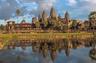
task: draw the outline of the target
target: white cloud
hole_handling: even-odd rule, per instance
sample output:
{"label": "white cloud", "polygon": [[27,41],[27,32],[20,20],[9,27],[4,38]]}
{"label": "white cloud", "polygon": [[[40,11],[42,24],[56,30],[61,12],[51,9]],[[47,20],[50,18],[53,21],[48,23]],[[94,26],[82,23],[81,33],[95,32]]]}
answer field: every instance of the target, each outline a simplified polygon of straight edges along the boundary
{"label": "white cloud", "polygon": [[[73,17],[77,18],[86,19],[87,19],[90,12],[92,11],[96,11],[96,0],[75,0],[77,1],[76,5],[71,7],[72,10],[70,10],[71,14],[72,16],[73,14]],[[78,4],[77,5],[77,3],[78,3]],[[75,14],[76,15],[74,15],[74,14]]]}
{"label": "white cloud", "polygon": [[38,10],[37,9],[38,6],[36,2],[33,2],[29,3],[24,3],[23,6],[24,8],[25,6],[26,10],[30,11],[34,10]]}
{"label": "white cloud", "polygon": [[[17,8],[21,8],[19,9],[22,10],[22,14],[20,15],[24,15],[28,14],[32,16],[32,15],[37,16],[39,16],[37,15],[41,12],[40,11],[44,10],[49,12],[49,11],[52,6],[55,7],[59,9],[59,11],[57,10],[60,14],[62,12],[63,14],[62,8],[64,7],[63,11],[64,10],[65,11],[68,7],[69,12],[72,12],[74,14],[71,16],[85,15],[86,12],[86,14],[90,12],[90,10],[96,10],[96,0],[11,0],[13,1],[9,0],[0,0],[0,19],[5,19],[6,17],[6,19],[11,17],[14,16],[15,18],[15,12]],[[7,12],[5,11],[8,10]],[[65,7],[63,6],[65,5]],[[60,9],[61,7],[61,11]],[[29,4],[26,4],[27,3]]]}
{"label": "white cloud", "polygon": [[44,0],[46,1],[41,1],[41,4],[40,5],[42,9],[47,9],[47,10],[51,8],[54,4],[55,2],[56,4],[56,0]]}
{"label": "white cloud", "polygon": [[10,3],[7,3],[7,6],[10,6]]}
{"label": "white cloud", "polygon": [[88,2],[94,4],[96,4],[96,0],[84,0],[82,1]]}
{"label": "white cloud", "polygon": [[75,0],[67,0],[68,4],[68,5],[73,6],[77,4],[77,1]]}
{"label": "white cloud", "polygon": [[[96,0],[81,0],[81,3],[83,3],[85,8],[87,7],[87,9],[94,10],[96,10]],[[85,3],[85,4],[84,5],[84,3]]]}
{"label": "white cloud", "polygon": [[[31,14],[29,15],[34,14],[36,17],[40,12],[40,11],[44,10],[48,10],[49,12],[49,10],[53,5],[54,7],[54,4],[58,1],[56,0],[11,0],[13,1],[9,0],[0,0],[0,19],[4,19],[7,18],[5,19],[12,17],[13,16],[13,12],[14,14],[17,8],[21,8],[19,9],[22,10],[22,14],[20,15],[29,14]],[[7,12],[5,11],[8,10]],[[29,4],[26,4],[27,3]],[[2,16],[2,14],[3,14],[3,15]]]}

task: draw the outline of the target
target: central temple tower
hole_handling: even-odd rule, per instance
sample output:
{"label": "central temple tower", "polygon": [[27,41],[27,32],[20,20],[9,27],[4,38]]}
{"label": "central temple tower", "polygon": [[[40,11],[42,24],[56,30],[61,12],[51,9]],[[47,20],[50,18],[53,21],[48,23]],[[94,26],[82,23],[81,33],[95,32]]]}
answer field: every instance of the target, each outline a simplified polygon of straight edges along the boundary
{"label": "central temple tower", "polygon": [[50,17],[53,18],[57,18],[57,15],[55,10],[52,6],[50,13]]}

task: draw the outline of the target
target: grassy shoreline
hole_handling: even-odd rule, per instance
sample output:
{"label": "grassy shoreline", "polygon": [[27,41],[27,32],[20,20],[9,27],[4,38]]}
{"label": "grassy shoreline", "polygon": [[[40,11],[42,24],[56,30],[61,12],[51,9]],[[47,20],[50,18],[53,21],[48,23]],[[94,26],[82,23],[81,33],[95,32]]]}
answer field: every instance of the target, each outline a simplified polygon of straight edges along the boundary
{"label": "grassy shoreline", "polygon": [[86,33],[88,32],[84,33],[86,32],[76,33],[55,33],[49,32],[51,33],[14,33],[4,34],[0,34],[0,48],[2,48],[10,43],[10,40],[15,40],[13,39],[18,40],[43,40],[41,39],[46,40],[51,40],[52,41],[54,40],[57,41],[55,40],[68,39],[74,38],[79,39],[87,39],[91,37],[94,37],[93,33]]}
{"label": "grassy shoreline", "polygon": [[93,37],[93,33],[84,32],[76,33],[53,33],[49,32],[51,33],[14,33],[4,34],[0,34],[0,39],[7,39],[5,40],[14,39],[12,38],[16,39],[20,38],[27,39],[50,39],[48,38],[52,39],[52,38],[56,39],[69,38],[75,37],[80,38],[82,38]]}

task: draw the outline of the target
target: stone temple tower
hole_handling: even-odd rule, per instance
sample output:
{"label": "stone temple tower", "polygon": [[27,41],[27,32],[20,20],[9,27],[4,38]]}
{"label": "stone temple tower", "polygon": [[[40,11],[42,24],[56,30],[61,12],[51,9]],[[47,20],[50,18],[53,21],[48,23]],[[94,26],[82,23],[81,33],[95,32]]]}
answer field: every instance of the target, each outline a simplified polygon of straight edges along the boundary
{"label": "stone temple tower", "polygon": [[40,14],[38,16],[38,20],[41,20],[42,18],[42,12],[40,12]]}
{"label": "stone temple tower", "polygon": [[47,16],[47,14],[44,10],[42,14],[42,19],[43,21],[47,21],[48,14]]}
{"label": "stone temple tower", "polygon": [[52,6],[50,13],[50,17],[53,18],[57,18],[57,15],[55,10]]}
{"label": "stone temple tower", "polygon": [[68,24],[70,17],[69,19],[69,14],[66,10],[65,17],[65,19]]}
{"label": "stone temple tower", "polygon": [[67,27],[68,31],[70,27],[70,26],[72,23],[72,21],[70,21],[69,13],[66,11],[65,16],[65,20]]}

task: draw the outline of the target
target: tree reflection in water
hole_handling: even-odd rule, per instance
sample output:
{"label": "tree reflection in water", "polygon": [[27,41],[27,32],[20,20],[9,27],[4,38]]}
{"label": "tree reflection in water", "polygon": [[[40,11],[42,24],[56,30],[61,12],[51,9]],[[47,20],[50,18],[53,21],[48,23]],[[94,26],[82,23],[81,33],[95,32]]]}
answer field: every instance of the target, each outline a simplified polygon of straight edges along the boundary
{"label": "tree reflection in water", "polygon": [[43,53],[43,57],[46,57],[48,54],[48,47],[47,43],[43,43],[40,45],[40,49],[39,50],[42,55]]}
{"label": "tree reflection in water", "polygon": [[16,58],[16,63],[20,63],[21,59],[22,58],[18,55]]}
{"label": "tree reflection in water", "polygon": [[96,60],[96,48],[92,48],[89,53],[89,57],[94,60]]}
{"label": "tree reflection in water", "polygon": [[65,46],[64,44],[65,52],[66,56],[69,56],[70,52],[70,45],[68,40],[64,40],[64,42]]}
{"label": "tree reflection in water", "polygon": [[96,37],[92,38],[92,48],[89,53],[89,57],[94,60],[96,60],[96,38],[95,40]]}
{"label": "tree reflection in water", "polygon": [[4,62],[0,60],[0,63],[4,63]]}

